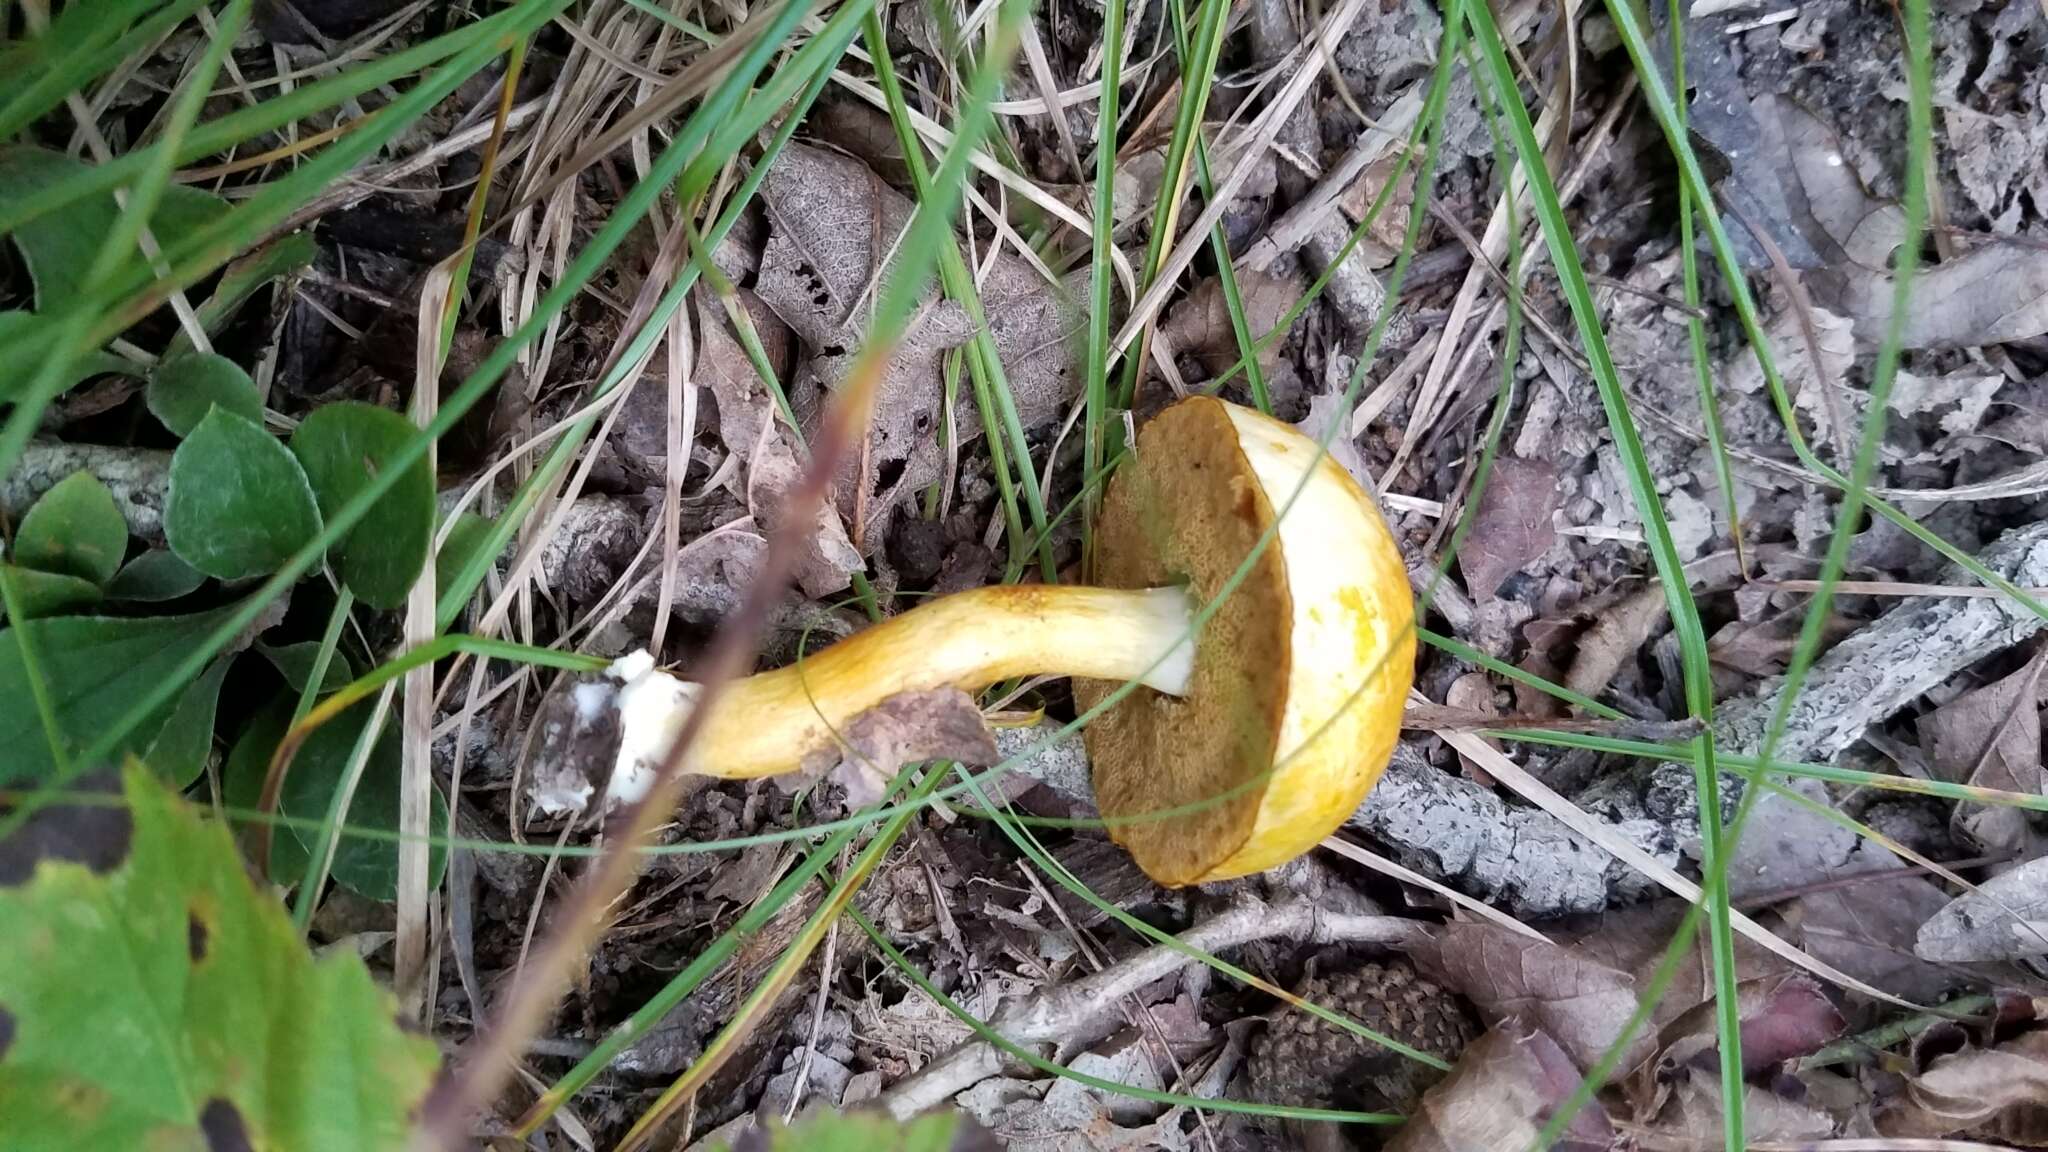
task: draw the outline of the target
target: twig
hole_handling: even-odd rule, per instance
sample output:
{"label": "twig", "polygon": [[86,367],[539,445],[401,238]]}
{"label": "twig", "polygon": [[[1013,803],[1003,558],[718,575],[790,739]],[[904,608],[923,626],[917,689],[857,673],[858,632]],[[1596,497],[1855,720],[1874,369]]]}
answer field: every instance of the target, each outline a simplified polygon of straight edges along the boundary
{"label": "twig", "polygon": [[[1403,918],[1330,912],[1305,899],[1271,906],[1250,898],[1177,937],[1178,946],[1157,945],[1103,970],[1004,1006],[989,1023],[998,1033],[1019,1046],[1056,1044],[1065,1038],[1083,1033],[1101,1017],[1116,1010],[1119,1000],[1195,961],[1190,952],[1215,952],[1261,940],[1285,937],[1313,944],[1344,942],[1402,946],[1421,940],[1427,930],[1421,922]],[[1003,1055],[992,1045],[977,1039],[962,1042],[884,1094],[879,1103],[899,1118],[917,1114],[1002,1071]]]}

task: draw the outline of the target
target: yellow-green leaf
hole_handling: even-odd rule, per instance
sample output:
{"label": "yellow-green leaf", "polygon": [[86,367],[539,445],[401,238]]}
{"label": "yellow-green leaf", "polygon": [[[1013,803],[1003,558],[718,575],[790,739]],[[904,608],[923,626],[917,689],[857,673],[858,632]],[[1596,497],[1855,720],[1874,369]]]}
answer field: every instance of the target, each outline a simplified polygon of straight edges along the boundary
{"label": "yellow-green leaf", "polygon": [[291,1149],[295,1152],[352,1152],[401,1146],[438,1063],[435,1044],[398,1028],[393,1001],[371,979],[359,958],[344,949],[315,962],[278,904],[252,887],[226,829],[176,798],[138,765],[129,766],[117,796],[110,777],[98,775],[109,803],[46,806],[0,848],[0,1128],[9,1149],[31,1152],[83,1149]]}

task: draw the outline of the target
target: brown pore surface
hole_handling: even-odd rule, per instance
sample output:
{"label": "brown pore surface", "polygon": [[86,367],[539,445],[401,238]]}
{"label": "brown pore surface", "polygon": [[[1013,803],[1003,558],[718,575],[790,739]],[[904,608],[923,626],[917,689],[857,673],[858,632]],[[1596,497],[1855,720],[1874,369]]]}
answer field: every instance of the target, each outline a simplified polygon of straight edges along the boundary
{"label": "brown pore surface", "polygon": [[[1110,834],[1154,880],[1172,886],[1193,883],[1246,842],[1262,802],[1289,688],[1292,607],[1283,555],[1276,538],[1198,634],[1188,695],[1176,698],[1141,686],[1085,729],[1098,807],[1112,822],[1185,806],[1201,806],[1169,817],[1111,823]],[[1236,432],[1222,402],[1200,397],[1180,402],[1154,418],[1140,433],[1134,454],[1114,473],[1097,526],[1097,584],[1121,589],[1186,584],[1196,604],[1212,602],[1274,520],[1274,510],[1239,446]],[[1074,693],[1082,708],[1092,707],[1118,685],[1076,679]]]}

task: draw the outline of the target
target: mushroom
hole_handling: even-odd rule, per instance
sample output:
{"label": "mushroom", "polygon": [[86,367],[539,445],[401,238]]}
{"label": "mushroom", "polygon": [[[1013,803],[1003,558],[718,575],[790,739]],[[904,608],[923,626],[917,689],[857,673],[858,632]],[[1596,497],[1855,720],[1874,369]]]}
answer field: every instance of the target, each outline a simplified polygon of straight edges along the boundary
{"label": "mushroom", "polygon": [[[1303,854],[1350,816],[1382,772],[1394,747],[1413,666],[1413,614],[1405,565],[1371,498],[1313,440],[1268,416],[1211,398],[1195,396],[1167,408],[1142,428],[1133,453],[1113,475],[1096,527],[1098,587],[1031,585],[986,587],[930,601],[787,666],[732,682],[687,754],[685,768],[716,777],[747,778],[790,772],[858,715],[900,693],[953,686],[969,691],[1032,673],[1073,676],[1076,702],[1091,708],[1129,679],[1142,685],[1096,717],[1085,731],[1096,799],[1113,836],[1156,881],[1174,887],[1260,872]],[[615,664],[620,747],[606,794],[613,803],[643,796],[688,714],[697,690],[636,653]],[[1277,520],[1277,534],[1233,590],[1225,586]],[[577,796],[535,797],[545,807],[581,807],[590,789]],[[1222,597],[1193,641],[1188,637],[1195,610]],[[577,712],[596,711],[600,701],[577,697]]]}

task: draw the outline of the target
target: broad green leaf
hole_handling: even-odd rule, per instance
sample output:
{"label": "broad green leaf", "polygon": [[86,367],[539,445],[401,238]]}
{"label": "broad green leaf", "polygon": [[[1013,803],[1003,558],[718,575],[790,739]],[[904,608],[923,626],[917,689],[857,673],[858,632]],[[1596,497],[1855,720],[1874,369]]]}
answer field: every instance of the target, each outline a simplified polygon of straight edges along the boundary
{"label": "broad green leaf", "polygon": [[205,576],[168,550],[159,549],[141,553],[122,567],[106,589],[110,599],[135,602],[159,602],[177,599],[194,591],[204,582]]}
{"label": "broad green leaf", "polygon": [[[282,695],[251,717],[233,743],[223,769],[222,788],[226,804],[245,808],[257,808],[271,758],[290,725],[294,704]],[[267,876],[276,883],[293,884],[303,875],[309,858],[295,831],[280,825],[272,829],[268,859],[264,865]],[[241,829],[245,848],[254,855],[254,824]]]}
{"label": "broad green leaf", "polygon": [[[24,354],[21,350],[38,348],[30,339],[48,323],[44,318],[26,311],[0,310],[0,404],[13,400],[17,390],[26,386],[33,378],[41,364],[41,355]],[[95,352],[80,357],[74,362],[62,384],[64,391],[90,377],[112,373],[143,375],[142,370],[132,362],[106,352]]]}
{"label": "broad green leaf", "polygon": [[[339,568],[346,585],[364,602],[387,610],[402,607],[427,558],[435,519],[433,476],[425,458],[413,464],[338,546]],[[331,516],[370,482],[376,472],[419,431],[398,413],[365,404],[343,402],[323,406],[307,416],[292,436],[291,446],[316,493],[322,515]]]}
{"label": "broad green leaf", "polygon": [[166,540],[179,557],[205,575],[225,580],[268,574],[320,531],[321,517],[305,474],[291,452],[258,425],[241,416],[217,408],[208,413],[173,455],[164,512]]}
{"label": "broad green leaf", "polygon": [[994,1152],[999,1146],[989,1132],[957,1112],[936,1111],[903,1122],[877,1111],[817,1112],[788,1127],[777,1121],[752,1129],[731,1143],[720,1142],[713,1147],[720,1152],[883,1152]]}
{"label": "broad green leaf", "polygon": [[[321,646],[319,641],[308,640],[284,645],[257,644],[256,648],[277,670],[291,687],[294,694],[301,692],[311,677]],[[324,695],[345,687],[355,676],[345,652],[336,651],[328,663],[317,695]]]}
{"label": "broad green leaf", "polygon": [[181,790],[191,785],[203,772],[211,750],[216,711],[222,683],[233,657],[221,657],[185,689],[142,759],[165,783]]}
{"label": "broad green leaf", "polygon": [[52,805],[41,810],[0,850],[0,1034],[0,1126],[8,1149],[33,1152],[79,1149],[291,1149],[295,1152],[342,1152],[402,1147],[439,1062],[435,1043],[398,1027],[393,1000],[346,949],[315,961],[276,902],[252,887],[225,826],[200,815],[132,763],[122,777],[126,805]]}
{"label": "broad green leaf", "polygon": [[[292,759],[279,800],[279,814],[316,824],[325,820],[336,789],[342,782],[357,739],[374,706],[366,700],[314,731]],[[297,693],[285,693],[263,710],[241,735],[231,755],[223,788],[231,803],[252,805],[258,801],[269,761],[289,725]],[[388,723],[372,748],[345,818],[348,827],[395,833],[398,827],[401,756],[397,730]],[[384,838],[342,836],[330,868],[333,878],[362,896],[385,902],[396,900],[397,842]],[[309,850],[319,841],[317,827],[295,824],[274,834],[269,876],[280,883],[295,883],[303,874]],[[446,805],[437,789],[432,798],[431,828],[438,831],[446,828]],[[445,848],[435,845],[430,856],[430,883],[438,884],[445,862]]]}
{"label": "broad green leaf", "polygon": [[[65,306],[80,293],[83,278],[108,234],[113,230],[120,210],[112,194],[84,199],[21,226],[11,235],[35,283],[38,309],[48,312],[54,306]],[[26,196],[86,169],[86,165],[61,153],[40,148],[15,146],[0,149],[0,201]],[[159,237],[177,237],[209,223],[228,211],[228,205],[217,197],[179,183],[168,186],[152,217],[151,229]]]}
{"label": "broad green leaf", "polygon": [[[96,603],[102,597],[99,587],[91,582],[71,575],[45,572],[9,564],[0,564],[0,569],[12,582],[11,592],[24,618],[33,619],[54,615],[63,611]],[[0,618],[7,614],[0,611]]]}
{"label": "broad green leaf", "polygon": [[[234,609],[230,606],[203,613],[168,617],[122,618],[80,616],[18,622],[0,632],[0,786],[42,782],[51,776],[54,764],[22,660],[19,635],[26,629],[61,732],[72,749],[88,745],[121,718],[146,691],[168,678],[189,651]],[[150,745],[169,710],[132,732],[120,751],[138,751]]]}
{"label": "broad green leaf", "polygon": [[215,405],[260,425],[263,412],[262,398],[249,374],[235,362],[220,355],[187,353],[162,361],[151,375],[144,398],[151,413],[176,436],[187,437]]}
{"label": "broad green leaf", "polygon": [[468,512],[463,512],[458,517],[446,540],[436,555],[436,569],[437,589],[444,591],[449,588],[478,549],[488,544],[494,525],[493,520]]}
{"label": "broad green leaf", "polygon": [[23,518],[15,539],[15,563],[49,573],[68,574],[104,587],[120,568],[129,536],[125,521],[106,485],[90,472],[80,471],[65,477],[41,496]]}
{"label": "broad green leaf", "polygon": [[[220,331],[244,301],[270,281],[292,274],[312,263],[317,253],[317,246],[310,233],[302,231],[278,238],[231,263],[223,273],[210,298],[195,310],[203,329],[210,334]],[[170,351],[175,352],[189,347],[189,339],[181,329],[172,339]]]}

